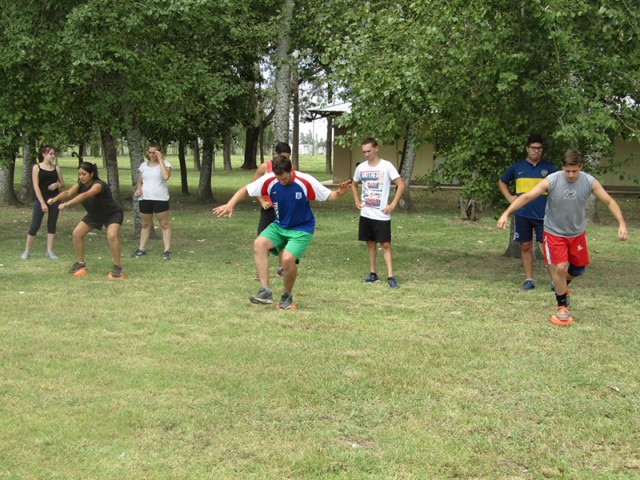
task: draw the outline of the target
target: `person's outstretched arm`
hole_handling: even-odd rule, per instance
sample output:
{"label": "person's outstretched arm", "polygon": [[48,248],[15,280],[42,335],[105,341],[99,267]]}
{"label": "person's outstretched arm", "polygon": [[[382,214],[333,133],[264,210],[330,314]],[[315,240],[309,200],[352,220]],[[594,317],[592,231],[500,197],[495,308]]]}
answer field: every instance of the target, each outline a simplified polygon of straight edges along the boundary
{"label": "person's outstretched arm", "polygon": [[545,178],[538,183],[534,188],[516,198],[502,214],[497,223],[497,228],[504,229],[508,220],[509,214],[521,208],[541,195],[548,191],[548,180]]}
{"label": "person's outstretched arm", "polygon": [[327,199],[329,201],[334,201],[338,199],[344,195],[349,191],[352,181],[353,180],[349,179],[345,181],[340,183],[337,189],[331,192],[331,193]]}
{"label": "person's outstretched arm", "polygon": [[246,197],[248,193],[246,186],[243,186],[237,191],[227,203],[219,206],[212,209],[213,214],[219,218],[227,214],[231,219],[236,204]]}

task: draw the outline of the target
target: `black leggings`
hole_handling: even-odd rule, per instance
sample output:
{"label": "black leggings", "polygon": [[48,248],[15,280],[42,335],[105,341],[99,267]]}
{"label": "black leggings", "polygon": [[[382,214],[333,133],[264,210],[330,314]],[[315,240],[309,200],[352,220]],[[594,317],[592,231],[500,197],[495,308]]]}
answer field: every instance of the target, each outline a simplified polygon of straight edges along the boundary
{"label": "black leggings", "polygon": [[[36,199],[34,202],[32,217],[32,222],[27,235],[35,236],[40,228],[43,219],[45,214],[42,210],[40,202]],[[58,208],[59,202],[57,202],[52,205],[48,205],[47,234],[56,234],[56,226],[59,213],[59,209]]]}

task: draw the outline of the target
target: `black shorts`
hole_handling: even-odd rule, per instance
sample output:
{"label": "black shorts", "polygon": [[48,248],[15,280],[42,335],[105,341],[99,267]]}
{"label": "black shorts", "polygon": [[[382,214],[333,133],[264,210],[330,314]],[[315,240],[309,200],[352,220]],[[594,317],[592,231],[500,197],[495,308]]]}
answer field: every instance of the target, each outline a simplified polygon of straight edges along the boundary
{"label": "black shorts", "polygon": [[151,200],[139,200],[139,207],[140,213],[146,214],[161,213],[169,210],[169,201]]}
{"label": "black shorts", "polygon": [[100,217],[88,214],[83,217],[82,221],[91,227],[95,229],[101,230],[103,226],[108,226],[112,224],[117,224],[122,225],[124,220],[124,210],[120,210],[115,212],[108,216],[100,216]]}
{"label": "black shorts", "polygon": [[373,241],[381,243],[391,242],[391,221],[377,220],[370,219],[366,217],[360,216],[359,227],[358,240],[363,241]]}
{"label": "black shorts", "polygon": [[275,213],[275,209],[272,207],[268,209],[261,209],[259,223],[257,233],[258,237],[265,228],[275,221],[276,216]]}

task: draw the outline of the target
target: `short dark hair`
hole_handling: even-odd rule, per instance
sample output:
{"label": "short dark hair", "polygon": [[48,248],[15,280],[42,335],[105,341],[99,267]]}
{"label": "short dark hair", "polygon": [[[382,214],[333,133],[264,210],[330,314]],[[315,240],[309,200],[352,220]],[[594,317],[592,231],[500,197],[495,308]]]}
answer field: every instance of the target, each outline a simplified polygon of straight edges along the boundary
{"label": "short dark hair", "polygon": [[562,164],[564,166],[581,166],[583,163],[583,158],[581,152],[574,150],[569,150],[564,153]]}
{"label": "short dark hair", "polygon": [[275,145],[274,150],[276,154],[279,154],[286,153],[291,154],[291,148],[288,143],[283,142],[279,142]]}
{"label": "short dark hair", "polygon": [[371,137],[369,137],[364,140],[363,140],[361,145],[371,144],[373,147],[377,147],[378,145],[377,141],[373,138]]}
{"label": "short dark hair", "polygon": [[290,159],[284,156],[280,155],[276,155],[273,160],[272,167],[274,174],[290,173],[292,169],[292,164]]}
{"label": "short dark hair", "polygon": [[542,136],[538,134],[533,134],[528,137],[526,145],[527,147],[534,143],[539,143],[544,144],[544,142]]}

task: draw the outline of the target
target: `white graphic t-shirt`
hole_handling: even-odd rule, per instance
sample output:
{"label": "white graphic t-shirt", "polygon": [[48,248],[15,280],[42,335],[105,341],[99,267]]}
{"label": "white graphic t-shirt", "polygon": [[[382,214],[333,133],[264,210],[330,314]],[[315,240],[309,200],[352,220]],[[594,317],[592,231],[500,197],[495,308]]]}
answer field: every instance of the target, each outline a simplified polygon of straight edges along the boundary
{"label": "white graphic t-shirt", "polygon": [[391,162],[381,159],[379,163],[375,166],[370,166],[368,162],[363,162],[357,166],[353,177],[353,181],[362,183],[361,203],[362,201],[361,215],[367,218],[386,221],[390,220],[391,216],[382,212],[382,209],[387,207],[391,183],[400,176],[396,168]]}

